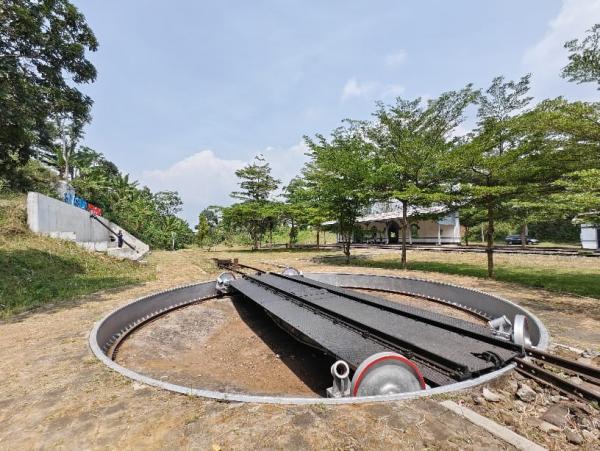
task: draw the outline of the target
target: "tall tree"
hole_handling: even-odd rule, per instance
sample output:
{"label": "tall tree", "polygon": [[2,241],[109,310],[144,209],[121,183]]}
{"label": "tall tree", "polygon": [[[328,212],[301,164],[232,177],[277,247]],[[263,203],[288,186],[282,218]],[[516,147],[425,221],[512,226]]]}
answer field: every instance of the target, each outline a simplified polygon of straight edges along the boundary
{"label": "tall tree", "polygon": [[347,122],[347,126],[338,128],[333,132],[330,141],[321,135],[317,135],[315,139],[305,137],[311,160],[303,170],[304,176],[315,201],[319,203],[321,211],[326,212],[331,220],[335,220],[343,246],[343,251],[348,263],[350,258],[352,235],[356,225],[356,220],[364,209],[374,200],[372,178],[373,147],[364,137],[362,127],[358,124],[351,122]]}
{"label": "tall tree", "polygon": [[161,191],[153,194],[153,200],[157,210],[160,215],[165,216],[175,216],[181,211],[183,206],[183,202],[177,191]]}
{"label": "tall tree", "polygon": [[231,193],[231,197],[244,201],[256,201],[260,202],[269,200],[273,192],[278,188],[280,181],[274,178],[271,174],[271,168],[269,164],[262,155],[257,155],[252,163],[247,165],[243,168],[235,171],[236,176],[240,179],[239,184],[241,191],[235,191]]}
{"label": "tall tree", "polygon": [[241,227],[247,231],[253,241],[253,249],[258,249],[264,233],[273,222],[273,203],[271,199],[280,182],[271,175],[271,168],[262,155],[257,155],[253,162],[234,172],[239,179],[240,191],[231,192],[231,197],[242,200],[240,204],[234,204],[223,211],[224,217],[229,225]]}
{"label": "tall tree", "polygon": [[52,124],[55,117],[67,113],[84,122],[88,120],[92,100],[76,88],[77,84],[93,82],[97,73],[91,62],[86,59],[86,51],[96,51],[98,43],[83,15],[68,0],[5,0],[0,3],[0,171],[6,174],[25,162],[39,150],[52,148]]}
{"label": "tall tree", "polygon": [[[292,226],[301,227],[309,226],[315,230],[315,241],[318,249],[320,246],[320,235],[322,228],[322,224],[329,219],[326,212],[318,200],[318,196],[316,196],[307,180],[301,176],[295,176],[284,189],[284,195],[286,202],[283,209],[287,218],[293,218]],[[290,234],[294,231],[291,227]],[[290,244],[292,241],[290,235]]]}
{"label": "tall tree", "polygon": [[376,143],[378,151],[378,171],[385,197],[401,200],[403,214],[401,232],[402,253],[401,264],[404,269],[407,265],[407,255],[406,248],[409,225],[409,207],[428,206],[445,198],[442,188],[451,188],[448,184],[449,174],[447,161],[450,153],[458,140],[451,134],[463,120],[465,110],[475,99],[477,94],[472,88],[470,84],[463,89],[444,93],[437,98],[424,104],[421,98],[406,100],[398,98],[395,105],[387,106],[380,103],[375,114],[376,121],[369,131],[369,137]]}
{"label": "tall tree", "polygon": [[222,213],[222,207],[213,205],[207,207],[201,211],[200,215],[205,217],[210,227],[215,228],[219,225],[220,221],[220,217]]}
{"label": "tall tree", "polygon": [[526,158],[529,152],[535,152],[530,146],[523,146],[511,125],[512,118],[524,111],[531,99],[528,95],[530,76],[524,76],[518,82],[505,81],[503,77],[496,77],[489,88],[479,96],[478,127],[469,137],[466,143],[454,151],[456,169],[462,173],[460,188],[465,200],[471,205],[485,209],[487,225],[486,234],[486,245],[488,276],[494,278],[494,223],[501,218],[508,201],[515,198],[518,193],[527,191],[528,171],[536,170]]}
{"label": "tall tree", "polygon": [[570,81],[581,83],[592,82],[597,84],[600,90],[600,24],[595,24],[591,29],[587,31],[587,34],[583,40],[574,39],[565,43],[565,47],[569,52],[569,62],[562,72],[562,76]]}
{"label": "tall tree", "polygon": [[196,228],[196,241],[199,246],[202,247],[205,241],[208,237],[210,232],[210,227],[207,218],[201,213],[199,216],[199,222]]}

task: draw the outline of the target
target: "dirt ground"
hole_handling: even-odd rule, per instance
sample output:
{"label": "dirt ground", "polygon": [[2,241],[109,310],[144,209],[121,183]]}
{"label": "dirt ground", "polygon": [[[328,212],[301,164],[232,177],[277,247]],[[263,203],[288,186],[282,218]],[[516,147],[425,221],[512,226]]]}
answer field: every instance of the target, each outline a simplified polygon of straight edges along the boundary
{"label": "dirt ground", "polygon": [[[355,406],[278,406],[224,403],[178,395],[135,383],[111,371],[94,358],[87,345],[88,334],[94,323],[111,310],[134,298],[184,283],[213,279],[218,271],[208,258],[238,256],[248,264],[261,265],[263,261],[317,271],[361,272],[360,268],[331,267],[314,263],[315,252],[235,253],[184,250],[175,253],[157,252],[149,257],[149,263],[157,265],[157,279],[142,285],[103,292],[74,301],[45,307],[0,323],[0,372],[3,382],[0,386],[0,449],[32,449],[47,448],[80,449],[120,448],[129,449],[307,449],[511,449],[507,444],[442,407],[433,399]],[[555,341],[580,348],[600,349],[600,305],[597,300],[556,294],[486,280],[429,273],[409,272],[410,276],[445,281],[476,288],[508,298],[530,309],[544,321]],[[492,411],[504,410],[510,415],[510,391],[505,390],[501,409],[485,400],[478,405],[473,398],[478,392],[459,394],[452,398]],[[530,434],[531,438],[553,449],[569,449],[564,430],[545,434]],[[189,321],[207,321],[215,327],[225,318],[217,312],[230,307],[223,304],[207,319],[201,315],[192,316]],[[587,434],[582,444],[583,448],[594,449],[596,445]],[[373,270],[368,273],[404,275],[399,271]],[[241,358],[253,358],[261,353],[259,347],[255,353]],[[505,419],[495,418],[511,427]],[[134,353],[144,349],[130,349]]]}

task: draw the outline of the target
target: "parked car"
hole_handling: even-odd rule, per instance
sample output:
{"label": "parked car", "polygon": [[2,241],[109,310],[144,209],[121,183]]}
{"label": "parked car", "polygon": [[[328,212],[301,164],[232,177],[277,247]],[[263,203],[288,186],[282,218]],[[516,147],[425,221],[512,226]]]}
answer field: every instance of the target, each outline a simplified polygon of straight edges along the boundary
{"label": "parked car", "polygon": [[[522,244],[520,235],[509,235],[505,237],[505,241],[507,245],[520,245]],[[530,244],[534,245],[539,243],[539,240],[538,240],[534,238],[526,237],[526,244]]]}

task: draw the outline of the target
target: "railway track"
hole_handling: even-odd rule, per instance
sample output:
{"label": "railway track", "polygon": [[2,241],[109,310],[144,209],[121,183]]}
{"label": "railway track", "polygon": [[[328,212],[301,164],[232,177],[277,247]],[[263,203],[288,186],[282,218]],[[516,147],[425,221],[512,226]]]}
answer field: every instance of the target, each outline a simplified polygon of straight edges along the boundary
{"label": "railway track", "polygon": [[553,388],[566,395],[587,399],[600,403],[600,368],[583,364],[532,348],[526,348],[526,357],[515,359],[517,366],[517,371],[523,375],[533,379],[539,383]]}
{"label": "railway track", "polygon": [[[600,252],[572,248],[550,247],[538,247],[528,246],[524,248],[519,245],[509,245],[507,246],[495,246],[493,252],[503,254],[525,254],[538,255],[561,256],[600,257]],[[418,245],[407,245],[408,250],[416,250],[428,252],[438,252],[445,253],[452,252],[475,253],[486,253],[486,247],[479,245]],[[400,244],[353,244],[352,247],[356,249],[377,249],[400,250]],[[320,248],[336,249],[341,247],[337,244],[320,245]],[[317,248],[313,245],[298,246],[296,247],[311,249]]]}
{"label": "railway track", "polygon": [[[520,373],[571,396],[600,401],[600,369],[537,350],[527,344],[526,328],[519,331],[510,340],[490,328],[350,290],[319,282],[293,274],[278,274],[235,262],[221,262],[221,267],[240,274],[241,278],[229,281],[228,286],[262,307],[277,324],[299,340],[345,362],[355,372],[354,383],[365,362],[372,356],[387,353],[403,356],[414,365],[412,377],[416,380],[422,378],[429,387],[440,386],[475,377],[513,363]],[[560,374],[576,375],[576,379],[567,379]]]}

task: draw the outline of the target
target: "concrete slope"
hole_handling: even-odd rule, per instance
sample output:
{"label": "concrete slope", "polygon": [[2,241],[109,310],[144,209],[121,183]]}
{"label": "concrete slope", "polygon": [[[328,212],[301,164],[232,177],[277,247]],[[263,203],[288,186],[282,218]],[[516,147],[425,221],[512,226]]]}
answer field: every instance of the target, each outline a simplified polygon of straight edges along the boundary
{"label": "concrete slope", "polygon": [[[142,258],[150,249],[148,245],[129,233],[120,226],[101,217],[94,219],[88,211],[79,208],[36,192],[29,192],[27,198],[27,223],[32,232],[60,239],[73,241],[80,246],[91,251],[104,252],[114,257],[135,260]],[[116,233],[120,230],[123,234],[124,240],[131,244],[134,250],[125,245],[121,248],[117,247],[116,239],[109,229]]]}

